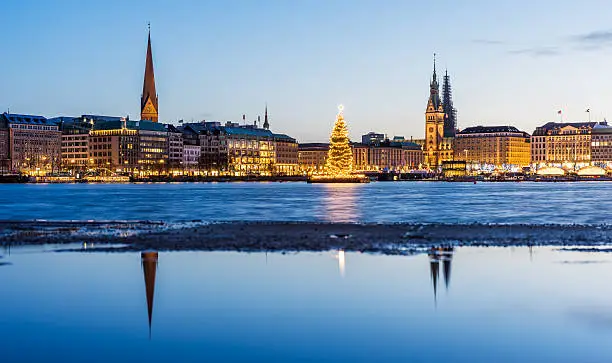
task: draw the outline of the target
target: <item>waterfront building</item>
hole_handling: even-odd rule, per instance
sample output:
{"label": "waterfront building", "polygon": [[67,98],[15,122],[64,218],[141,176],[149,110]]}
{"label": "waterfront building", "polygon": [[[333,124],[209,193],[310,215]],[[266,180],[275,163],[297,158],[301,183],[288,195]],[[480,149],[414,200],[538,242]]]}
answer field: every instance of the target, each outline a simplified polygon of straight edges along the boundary
{"label": "waterfront building", "polygon": [[274,163],[274,172],[278,175],[296,175],[299,173],[298,162],[298,144],[296,140],[285,134],[274,134],[274,139],[276,152],[275,153],[276,159]]}
{"label": "waterfront building", "polygon": [[[568,170],[572,170],[576,171],[584,166],[590,165],[592,161],[591,154],[592,130],[599,122],[585,122],[563,123],[550,122],[536,128],[531,137],[531,161],[533,166],[537,169],[547,166],[559,167]],[[605,120],[601,125],[607,126]]]}
{"label": "waterfront building", "polygon": [[374,145],[370,145],[368,149],[368,170],[404,172],[420,168],[423,162],[423,152],[421,146],[415,143],[406,141],[402,142],[395,142],[387,139]]}
{"label": "waterfront building", "polygon": [[93,119],[84,116],[78,117],[65,117],[63,116],[50,119],[48,120],[56,122],[62,134],[61,151],[62,168],[65,170],[85,170],[89,164],[89,135],[94,123]]}
{"label": "waterfront building", "polygon": [[298,145],[298,159],[299,169],[302,173],[313,174],[324,172],[329,147],[329,143],[302,143]]}
{"label": "waterfront building", "polygon": [[135,174],[151,174],[158,175],[166,172],[168,161],[168,133],[165,125],[146,120],[140,121],[129,121],[125,119],[121,121],[96,122],[90,134],[89,156],[90,164],[98,168],[107,169],[111,172],[125,172]]}
{"label": "waterfront building", "polygon": [[0,158],[6,158],[7,144],[8,146],[8,155],[10,172],[23,172],[32,175],[43,175],[60,170],[61,158],[61,133],[58,126],[55,122],[48,120],[42,116],[11,114],[4,112],[0,118],[0,130],[5,130],[2,134],[5,138],[2,144],[4,144],[4,151],[0,150]]}
{"label": "waterfront building", "polygon": [[183,165],[185,169],[192,170],[196,168],[199,164],[200,157],[201,153],[201,148],[199,145],[183,144]]}
{"label": "waterfront building", "polygon": [[387,137],[383,134],[378,133],[374,132],[370,132],[362,136],[362,140],[361,143],[365,145],[375,144],[381,142],[383,142],[386,138]]}
{"label": "waterfront building", "polygon": [[[351,143],[351,147],[353,155],[353,170],[358,171],[391,171],[404,172],[417,169],[423,164],[423,154],[421,146],[411,142],[394,142],[387,140],[370,145],[361,143]],[[323,172],[326,162],[329,144],[325,143],[304,143],[299,145],[299,168],[302,173],[314,174]]]}
{"label": "waterfront building", "polygon": [[591,147],[592,163],[597,166],[607,169],[612,169],[612,127],[604,124],[597,124],[593,126],[591,140]]}
{"label": "waterfront building", "polygon": [[443,104],[439,94],[439,85],[437,77],[435,59],[434,60],[433,74],[430,86],[430,94],[427,105],[425,115],[425,138],[423,141],[424,163],[429,169],[438,170],[441,165],[442,161],[452,160],[453,156],[452,141],[452,137],[445,137],[444,133],[445,119],[445,113]]}
{"label": "waterfront building", "polygon": [[11,172],[10,148],[9,137],[9,132],[8,128],[4,128],[4,129],[0,127],[0,175],[7,174]]}
{"label": "waterfront building", "polygon": [[158,122],[159,117],[158,112],[158,96],[156,92],[154,72],[151,42],[150,29],[149,30],[147,48],[145,70],[143,85],[143,89],[141,97],[141,120],[148,120],[154,122]]}
{"label": "waterfront building", "polygon": [[183,136],[182,132],[173,125],[167,124],[165,125],[168,135],[168,162],[170,169],[176,170],[183,168],[184,153]]}
{"label": "waterfront building", "polygon": [[523,167],[528,167],[530,164],[530,135],[512,126],[477,126],[464,129],[457,133],[454,139],[454,159],[457,161],[465,161],[470,168],[485,169],[503,169],[507,171],[516,171]]}
{"label": "waterfront building", "polygon": [[369,146],[362,143],[352,143],[351,145],[353,156],[353,170],[358,171],[368,171],[369,169],[368,158],[368,154]]}
{"label": "waterfront building", "polygon": [[213,173],[224,173],[237,176],[248,175],[276,175],[281,174],[290,175],[298,172],[298,153],[297,142],[292,138],[286,135],[272,133],[270,130],[259,128],[254,125],[245,125],[241,126],[235,123],[229,122],[223,126],[218,122],[204,122],[199,125],[195,124],[188,124],[191,128],[198,131],[201,150],[201,160],[202,168]]}

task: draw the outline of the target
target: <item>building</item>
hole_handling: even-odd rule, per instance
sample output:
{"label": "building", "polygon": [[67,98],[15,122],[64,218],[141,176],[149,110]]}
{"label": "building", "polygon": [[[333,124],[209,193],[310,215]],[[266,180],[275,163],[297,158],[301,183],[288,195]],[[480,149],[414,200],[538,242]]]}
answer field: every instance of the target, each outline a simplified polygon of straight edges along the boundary
{"label": "building", "polygon": [[537,169],[541,167],[548,166],[560,167],[569,170],[577,170],[584,166],[590,165],[592,161],[591,154],[593,128],[597,125],[608,126],[605,121],[600,123],[596,122],[585,122],[563,123],[550,122],[536,128],[531,137],[531,161],[533,166]]}
{"label": "building", "polygon": [[111,172],[123,172],[141,175],[157,175],[166,173],[168,162],[168,133],[165,125],[146,120],[140,121],[129,121],[125,119],[121,121],[96,122],[90,134],[89,154],[91,166],[101,169],[106,169]]}
{"label": "building", "polygon": [[298,164],[299,160],[298,155],[298,144],[296,140],[287,135],[281,134],[274,134],[275,148],[276,152],[275,153],[276,158],[274,164],[274,173],[277,175],[295,175],[299,174],[299,169]]}
{"label": "building", "polygon": [[83,116],[79,117],[62,117],[49,119],[57,124],[62,134],[61,152],[62,170],[70,170],[74,171],[87,169],[89,162],[89,135],[94,123],[93,119]]}
{"label": "building", "polygon": [[7,174],[11,172],[10,146],[9,137],[9,132],[8,128],[3,128],[0,121],[0,175]]}
{"label": "building", "polygon": [[154,122],[158,122],[159,118],[158,111],[158,96],[156,92],[154,72],[151,42],[150,29],[149,29],[146,59],[144,79],[143,84],[143,89],[141,97],[141,120],[148,120]]}
{"label": "building", "polygon": [[357,143],[352,143],[351,145],[353,156],[353,170],[358,171],[369,171],[368,154],[369,146],[362,143],[361,144]]}
{"label": "building", "polygon": [[602,124],[597,124],[593,126],[591,140],[591,148],[592,164],[607,169],[612,168],[612,127]]}
{"label": "building", "polygon": [[387,140],[368,147],[368,163],[367,170],[386,171],[405,172],[420,168],[423,162],[423,152],[421,146],[412,142],[395,142]]}
{"label": "building", "polygon": [[57,124],[42,116],[26,115],[3,113],[0,118],[0,130],[4,130],[0,136],[5,136],[0,145],[0,160],[4,160],[11,172],[20,172],[38,175],[59,171],[61,167],[61,133]]}
{"label": "building", "polygon": [[249,175],[290,175],[298,172],[298,149],[296,140],[284,134],[276,134],[266,129],[258,128],[254,125],[241,126],[235,123],[227,122],[224,127],[218,122],[204,122],[199,125],[189,124],[192,129],[199,131],[199,140],[201,148],[201,155],[200,159],[202,169],[217,173],[240,176]]}
{"label": "building", "polygon": [[[421,146],[411,142],[393,142],[385,139],[385,141],[370,145],[365,145],[361,143],[351,143],[351,147],[353,154],[353,170],[358,171],[393,171],[404,172],[419,168],[423,162],[423,154]],[[325,143],[307,143],[299,145],[299,167],[301,172],[309,174],[324,172],[326,163],[329,144]]]}
{"label": "building", "polygon": [[169,124],[165,125],[168,135],[168,159],[169,167],[176,170],[183,168],[184,155],[184,151],[183,136],[182,132],[174,126]]}
{"label": "building", "polygon": [[386,137],[384,134],[382,134],[374,132],[369,132],[368,134],[362,135],[362,139],[361,143],[365,145],[369,145],[379,143],[385,141]]}
{"label": "building", "polygon": [[432,80],[430,84],[430,93],[425,114],[425,138],[423,141],[424,163],[429,169],[438,170],[441,165],[442,161],[452,160],[453,156],[452,141],[452,137],[445,137],[444,133],[445,119],[445,114],[443,104],[439,94],[439,86],[436,71],[435,58],[434,63]]}
{"label": "building", "polygon": [[324,171],[329,148],[329,143],[302,143],[298,145],[298,158],[299,170],[303,173],[312,174],[320,173]]}
{"label": "building", "polygon": [[477,126],[464,129],[457,133],[454,139],[454,159],[457,161],[465,161],[470,168],[483,169],[501,169],[518,171],[521,167],[528,167],[530,164],[530,135],[512,126]]}
{"label": "building", "polygon": [[188,170],[193,170],[198,168],[201,152],[201,148],[199,145],[183,144],[183,167]]}

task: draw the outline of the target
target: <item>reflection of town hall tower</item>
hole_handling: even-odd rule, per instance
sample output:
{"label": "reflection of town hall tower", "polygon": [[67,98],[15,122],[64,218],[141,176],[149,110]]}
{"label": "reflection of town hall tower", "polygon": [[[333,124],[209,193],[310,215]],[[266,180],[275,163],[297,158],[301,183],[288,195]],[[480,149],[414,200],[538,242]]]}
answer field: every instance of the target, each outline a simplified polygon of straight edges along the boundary
{"label": "reflection of town hall tower", "polygon": [[[455,122],[453,114],[452,121],[449,120],[449,115],[446,115],[444,106],[440,97],[439,90],[439,85],[437,77],[435,59],[434,57],[433,75],[430,85],[430,94],[425,114],[426,125],[425,126],[425,139],[423,144],[424,158],[425,164],[431,169],[436,169],[443,163],[441,161],[452,160],[452,137],[455,132],[448,132],[454,128],[448,124],[451,122]],[[450,92],[450,87],[445,84],[445,88]],[[445,82],[448,82],[448,77],[445,77]]]}

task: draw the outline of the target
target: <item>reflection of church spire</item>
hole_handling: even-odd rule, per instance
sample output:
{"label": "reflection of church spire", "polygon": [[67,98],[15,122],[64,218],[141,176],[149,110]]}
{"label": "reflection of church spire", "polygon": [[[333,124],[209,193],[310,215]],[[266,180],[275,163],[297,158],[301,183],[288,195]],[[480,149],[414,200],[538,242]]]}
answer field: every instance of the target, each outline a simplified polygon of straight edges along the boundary
{"label": "reflection of church spire", "polygon": [[142,252],[141,256],[144,275],[146,294],[148,313],[149,337],[150,339],[151,335],[151,331],[152,319],[154,296],[156,274],[156,270],[158,261],[158,252]]}

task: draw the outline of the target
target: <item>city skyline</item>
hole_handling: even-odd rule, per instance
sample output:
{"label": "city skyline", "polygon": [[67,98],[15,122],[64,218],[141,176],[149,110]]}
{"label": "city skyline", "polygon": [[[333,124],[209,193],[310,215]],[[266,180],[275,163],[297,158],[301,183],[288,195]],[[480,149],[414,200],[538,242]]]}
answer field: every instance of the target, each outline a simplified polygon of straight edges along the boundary
{"label": "city skyline", "polygon": [[[563,110],[564,121],[588,120],[587,107],[593,120],[601,120],[611,114],[605,69],[612,39],[605,22],[610,14],[602,0],[576,5],[569,1],[533,4],[479,4],[475,1],[457,6],[445,1],[430,5],[389,2],[383,7],[370,1],[348,2],[343,1],[286,3],[273,1],[255,4],[240,0],[225,4],[185,2],[180,6],[144,6],[138,1],[126,5],[116,2],[80,5],[77,18],[57,23],[49,21],[52,16],[74,12],[69,3],[7,2],[1,7],[10,14],[6,25],[13,30],[0,36],[12,56],[4,57],[0,73],[9,86],[0,91],[0,108],[17,113],[76,116],[87,113],[108,114],[138,119],[148,21],[151,25],[158,94],[162,100],[160,122],[215,120],[254,120],[263,115],[266,102],[269,107],[271,129],[295,136],[300,142],[327,141],[337,104],[344,103],[351,140],[370,131],[420,138],[424,133],[423,120],[431,71],[431,56],[436,51],[440,70],[449,68],[459,128],[478,125],[512,125],[531,134],[539,124],[559,120],[556,110]],[[429,13],[454,15],[433,18]]]}

